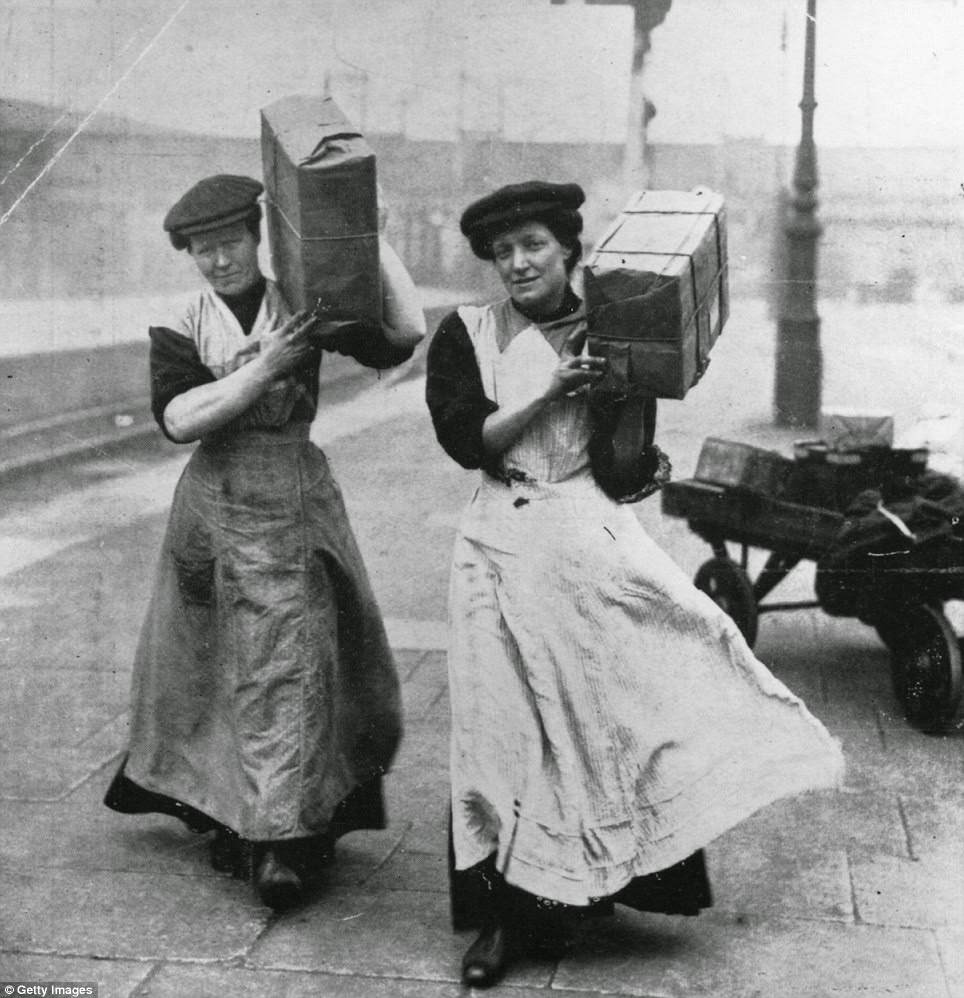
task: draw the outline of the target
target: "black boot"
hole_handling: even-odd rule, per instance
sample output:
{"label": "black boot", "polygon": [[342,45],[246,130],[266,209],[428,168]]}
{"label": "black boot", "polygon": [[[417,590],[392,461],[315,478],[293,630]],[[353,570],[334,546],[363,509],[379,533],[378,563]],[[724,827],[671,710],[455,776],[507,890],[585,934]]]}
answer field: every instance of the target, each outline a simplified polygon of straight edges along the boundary
{"label": "black boot", "polygon": [[277,911],[287,910],[296,906],[301,902],[303,895],[303,883],[301,877],[285,863],[278,848],[270,844],[264,846],[255,868],[254,882],[257,893],[264,904]]}
{"label": "black boot", "polygon": [[333,835],[328,832],[314,836],[285,842],[281,849],[281,860],[300,877],[306,887],[316,886],[323,881],[325,870],[334,863],[335,840]]}
{"label": "black boot", "polygon": [[231,874],[234,878],[247,879],[250,875],[251,858],[250,853],[250,844],[228,828],[222,826],[217,828],[213,838],[209,844],[209,851],[211,866],[218,872]]}
{"label": "black boot", "polygon": [[486,988],[496,984],[503,976],[515,952],[515,943],[512,930],[506,919],[498,918],[491,921],[482,931],[465,953],[462,963],[462,981],[467,987]]}
{"label": "black boot", "polygon": [[518,942],[525,953],[539,959],[558,960],[567,955],[573,947],[579,916],[577,910],[561,903],[544,898],[529,895],[525,898],[523,910],[517,913],[518,923],[522,929]]}

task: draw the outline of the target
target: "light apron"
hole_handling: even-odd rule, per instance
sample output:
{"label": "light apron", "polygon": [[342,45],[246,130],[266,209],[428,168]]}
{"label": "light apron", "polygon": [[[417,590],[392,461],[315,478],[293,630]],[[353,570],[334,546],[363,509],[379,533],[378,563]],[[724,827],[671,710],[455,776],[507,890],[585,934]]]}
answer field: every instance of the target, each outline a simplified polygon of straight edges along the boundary
{"label": "light apron", "polygon": [[[613,502],[596,486],[588,466],[589,423],[585,397],[575,396],[552,404],[503,456],[510,484],[485,476],[462,519],[454,551],[450,593],[451,775],[455,868],[463,871],[491,857],[509,884],[541,897],[577,906],[615,895],[634,879],[678,864],[729,828],[780,797],[840,782],[843,762],[839,746],[805,706],[756,659],[731,620],[693,584],[643,530],[630,508]],[[530,325],[499,346],[507,305],[459,309],[475,349],[486,395],[504,407],[527,401],[560,361],[539,326]]]}

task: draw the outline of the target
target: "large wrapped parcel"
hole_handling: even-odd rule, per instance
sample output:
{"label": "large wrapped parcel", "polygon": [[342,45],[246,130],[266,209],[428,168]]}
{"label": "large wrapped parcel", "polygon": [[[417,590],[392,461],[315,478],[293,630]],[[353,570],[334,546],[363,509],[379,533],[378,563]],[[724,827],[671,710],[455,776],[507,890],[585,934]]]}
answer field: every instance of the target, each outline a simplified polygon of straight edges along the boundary
{"label": "large wrapped parcel", "polygon": [[375,157],[372,149],[331,98],[298,95],[284,98],[262,109],[262,151],[269,239],[274,273],[289,306],[294,310],[320,308],[327,312],[380,324],[381,316],[378,239],[378,216]]}
{"label": "large wrapped parcel", "polygon": [[615,394],[646,395],[680,400],[699,379],[709,363],[709,354],[728,317],[727,253],[725,211],[722,197],[704,188],[691,191],[644,191],[636,194],[596,245],[587,262],[584,279],[590,353],[609,358],[605,388]]}

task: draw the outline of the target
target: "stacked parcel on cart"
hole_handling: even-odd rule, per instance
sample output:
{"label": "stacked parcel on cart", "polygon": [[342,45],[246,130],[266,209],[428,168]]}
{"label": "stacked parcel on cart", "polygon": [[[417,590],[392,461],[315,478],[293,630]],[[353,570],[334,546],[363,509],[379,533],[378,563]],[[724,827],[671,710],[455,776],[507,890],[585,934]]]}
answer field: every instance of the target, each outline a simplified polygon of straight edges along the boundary
{"label": "stacked parcel on cart", "polygon": [[[927,449],[893,447],[893,418],[888,414],[838,409],[822,413],[820,440],[796,442],[793,457],[742,443],[711,438],[705,441],[693,480],[674,483],[663,490],[663,512],[687,519],[691,529],[713,546],[714,557],[697,572],[696,584],[730,612],[749,641],[755,640],[760,612],[818,606],[830,615],[855,617],[874,628],[891,651],[893,686],[909,720],[925,730],[944,730],[956,724],[962,691],[961,645],[944,611],[945,602],[964,599],[964,492],[958,479],[927,470]],[[802,559],[816,562],[815,603],[761,603]],[[746,553],[751,546],[770,551],[761,573],[751,582]],[[728,541],[743,546],[739,564],[729,556]]]}

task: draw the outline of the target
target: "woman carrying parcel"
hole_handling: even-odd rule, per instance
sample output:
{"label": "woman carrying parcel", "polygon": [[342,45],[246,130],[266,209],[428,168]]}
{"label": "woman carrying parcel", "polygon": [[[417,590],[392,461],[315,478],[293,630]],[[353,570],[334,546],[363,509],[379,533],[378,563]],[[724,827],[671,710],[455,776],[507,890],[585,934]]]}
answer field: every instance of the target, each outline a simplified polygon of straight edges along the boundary
{"label": "woman carrying parcel", "polygon": [[[732,621],[653,543],[629,507],[607,496],[594,477],[590,456],[596,445],[586,387],[602,376],[601,360],[584,355],[585,313],[569,279],[580,254],[582,188],[534,181],[503,187],[466,208],[460,225],[477,257],[493,263],[509,297],[484,307],[462,307],[444,319],[429,349],[427,399],[439,441],[457,463],[483,472],[456,538],[450,586],[451,794],[451,896],[454,927],[483,930],[463,957],[463,981],[476,986],[491,985],[526,947],[523,935],[541,920],[549,930],[576,914],[609,911],[615,901],[642,910],[692,915],[712,903],[701,847],[776,798],[839,782],[843,762],[838,746],[802,703],[756,660]],[[648,445],[640,463],[657,475],[659,450]]]}
{"label": "woman carrying parcel", "polygon": [[262,275],[258,259],[262,184],[248,177],[217,175],[198,182],[171,208],[163,225],[176,249],[187,249],[208,285],[177,316],[150,328],[152,408],[163,433],[176,442],[199,441],[177,486],[151,600],[135,657],[129,751],[104,801],[117,811],[172,813],[197,831],[214,830],[211,861],[218,869],[252,877],[262,902],[279,909],[299,902],[307,875],[330,858],[335,837],[356,828],[384,827],[381,776],[392,762],[401,729],[398,680],[381,618],[340,494],[323,453],[307,438],[318,401],[321,349],[337,349],[372,367],[389,367],[407,359],[424,332],[424,320],[411,279],[382,240],[383,326],[320,322],[305,313],[290,315],[277,286]]}

